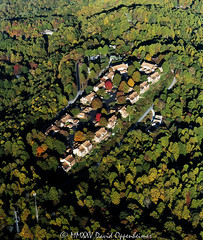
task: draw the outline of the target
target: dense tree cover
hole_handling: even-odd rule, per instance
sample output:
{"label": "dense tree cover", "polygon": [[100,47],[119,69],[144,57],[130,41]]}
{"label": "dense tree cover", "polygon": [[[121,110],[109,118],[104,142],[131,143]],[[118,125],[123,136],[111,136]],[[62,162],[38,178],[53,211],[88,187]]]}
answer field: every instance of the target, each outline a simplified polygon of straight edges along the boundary
{"label": "dense tree cover", "polygon": [[[151,234],[153,238],[188,239],[200,239],[201,222],[202,214],[201,210],[202,176],[200,162],[202,158],[202,80],[202,20],[200,15],[203,11],[201,1],[138,0],[134,1],[92,1],[81,0],[67,1],[41,1],[27,0],[13,1],[0,1],[0,138],[1,176],[1,231],[0,236],[5,239],[11,239],[14,235],[16,239],[57,239],[61,231],[76,231],[81,230],[105,232],[118,231],[129,233],[138,231],[144,234]],[[77,92],[76,63],[79,63],[79,71],[81,86],[85,87],[90,79],[93,84],[101,70],[107,66],[111,54],[121,55],[129,64],[129,79],[126,83],[117,72],[112,83],[119,87],[118,102],[123,105],[126,100],[123,94],[132,86],[139,93],[138,83],[146,80],[146,76],[139,73],[139,60],[150,60],[162,65],[164,72],[162,79],[172,79],[175,73],[178,85],[171,91],[164,90],[154,98],[155,109],[164,117],[164,126],[149,134],[140,130],[131,131],[120,146],[111,151],[111,144],[103,144],[101,150],[95,149],[90,157],[90,161],[102,161],[98,167],[91,167],[82,178],[76,174],[76,178],[64,176],[67,182],[65,188],[59,179],[63,177],[58,168],[59,158],[66,152],[65,141],[68,133],[61,132],[57,138],[44,135],[42,130],[44,126],[50,120],[74,98]],[[124,133],[126,123],[119,119],[115,131],[120,131],[120,135],[115,140],[119,143]],[[15,234],[14,210],[18,210],[20,234]],[[36,193],[40,220],[36,223],[33,193]],[[97,120],[104,127],[107,123],[103,108]],[[76,133],[76,138],[82,141],[88,139],[88,131]],[[102,102],[97,97],[93,103],[95,109],[102,108]],[[134,109],[128,105],[127,110],[133,120]],[[71,113],[75,116],[80,112],[78,108],[72,108]],[[52,30],[52,35],[42,34],[45,29]],[[84,167],[86,163],[80,162],[76,167]],[[86,91],[92,90],[92,86],[87,86]],[[144,108],[138,104],[137,110]],[[153,89],[158,90],[156,84]],[[146,104],[150,103],[148,98]]]}

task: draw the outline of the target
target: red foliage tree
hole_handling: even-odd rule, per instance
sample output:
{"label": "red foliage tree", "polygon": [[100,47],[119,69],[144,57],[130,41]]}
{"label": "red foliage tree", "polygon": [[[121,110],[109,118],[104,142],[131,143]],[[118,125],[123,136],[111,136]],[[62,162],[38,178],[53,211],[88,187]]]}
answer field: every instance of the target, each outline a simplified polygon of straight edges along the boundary
{"label": "red foliage tree", "polygon": [[13,72],[15,75],[20,74],[22,70],[22,66],[18,64],[17,63],[14,67],[14,71]]}
{"label": "red foliage tree", "polygon": [[31,68],[32,69],[36,69],[38,66],[38,64],[32,62],[30,63],[29,64]]}
{"label": "red foliage tree", "polygon": [[188,208],[191,202],[191,200],[189,196],[190,194],[190,192],[188,192],[186,198],[186,204]]}
{"label": "red foliage tree", "polygon": [[97,113],[95,119],[98,123],[99,122],[101,117],[101,113]]}
{"label": "red foliage tree", "polygon": [[107,90],[111,90],[113,87],[113,85],[111,81],[109,80],[108,79],[105,83],[105,87]]}

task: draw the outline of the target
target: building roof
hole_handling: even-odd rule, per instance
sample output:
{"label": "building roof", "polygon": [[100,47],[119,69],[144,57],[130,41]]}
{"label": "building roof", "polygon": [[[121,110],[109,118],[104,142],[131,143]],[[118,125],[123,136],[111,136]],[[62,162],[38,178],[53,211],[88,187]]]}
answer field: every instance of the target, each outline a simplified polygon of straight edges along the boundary
{"label": "building roof", "polygon": [[104,128],[100,128],[95,134],[98,138],[102,136],[100,135],[103,135],[107,133],[107,130],[103,127]]}
{"label": "building roof", "polygon": [[107,131],[104,127],[100,129],[99,132],[103,134],[107,133]]}
{"label": "building roof", "polygon": [[69,155],[64,159],[70,163],[73,163],[71,162],[75,161],[75,159],[72,154],[70,155]]}
{"label": "building roof", "polygon": [[128,114],[126,110],[126,106],[124,106],[120,109],[119,110],[120,114],[121,112],[122,117],[124,117],[124,118],[128,116]]}
{"label": "building roof", "polygon": [[59,120],[63,123],[64,123],[68,122],[68,120],[72,119],[71,115],[68,114],[64,116]]}
{"label": "building roof", "polygon": [[154,115],[156,116],[153,118],[158,119],[162,120],[163,118],[163,116],[161,115]]}
{"label": "building roof", "polygon": [[148,63],[144,61],[141,65],[141,69],[144,68],[155,69],[158,67],[156,65],[149,63]]}
{"label": "building roof", "polygon": [[86,100],[90,102],[93,97],[94,99],[95,93],[93,92],[91,93],[84,98],[88,99]]}
{"label": "building roof", "polygon": [[81,112],[75,117],[80,118],[87,118],[87,115],[83,112]]}
{"label": "building roof", "polygon": [[128,65],[123,63],[118,65],[112,66],[113,71],[120,70],[118,69],[122,70],[126,69],[127,71]]}
{"label": "building roof", "polygon": [[109,117],[108,124],[107,128],[108,126],[108,128],[111,127],[113,128],[115,126],[117,119],[117,118],[114,114],[110,119]]}
{"label": "building roof", "polygon": [[73,128],[74,126],[74,124],[68,124],[67,127],[69,128]]}
{"label": "building roof", "polygon": [[114,72],[110,71],[112,72],[110,72],[107,74],[107,78],[112,79],[113,75],[114,77]]}
{"label": "building roof", "polygon": [[80,144],[79,150],[81,153],[86,152],[85,148],[81,145]]}
{"label": "building roof", "polygon": [[69,153],[72,149],[73,148],[67,148],[66,152]]}
{"label": "building roof", "polygon": [[67,131],[66,131],[62,129],[60,129],[59,133],[62,135],[67,136]]}
{"label": "building roof", "polygon": [[133,100],[133,99],[138,97],[139,96],[137,92],[134,92],[128,96],[129,98],[129,99]]}
{"label": "building roof", "polygon": [[140,88],[144,88],[148,86],[149,85],[147,81],[144,81],[144,82],[140,84]]}
{"label": "building roof", "polygon": [[48,29],[44,30],[40,33],[42,34],[51,35],[53,34],[53,31]]}
{"label": "building roof", "polygon": [[97,138],[100,138],[102,136],[100,132],[98,130],[95,134]]}
{"label": "building roof", "polygon": [[126,106],[124,106],[120,108],[119,111],[121,111],[126,110]]}
{"label": "building roof", "polygon": [[111,113],[115,113],[117,111],[115,109],[111,109],[110,112]]}
{"label": "building roof", "polygon": [[125,70],[121,70],[120,73],[121,74],[127,73],[127,69],[123,69]]}
{"label": "building roof", "polygon": [[114,115],[110,118],[109,118],[108,122],[115,122],[117,119],[116,115]]}
{"label": "building roof", "polygon": [[61,162],[64,169],[67,170],[65,169],[70,168],[70,166],[68,162],[64,161],[62,162]]}
{"label": "building roof", "polygon": [[79,120],[78,119],[74,119],[73,122],[75,124],[79,123]]}
{"label": "building roof", "polygon": [[56,132],[60,130],[60,128],[54,125],[50,127],[47,132],[53,131]]}
{"label": "building roof", "polygon": [[91,142],[87,140],[88,141],[85,141],[82,145],[87,148],[91,146],[92,146]]}
{"label": "building roof", "polygon": [[83,113],[88,113],[94,109],[90,107],[87,107],[83,109],[82,112]]}
{"label": "building roof", "polygon": [[153,73],[150,77],[153,79],[155,79],[160,76],[158,72],[154,72],[156,73]]}
{"label": "building roof", "polygon": [[102,81],[97,85],[96,86],[96,87],[101,88],[105,87],[105,83],[106,82]]}

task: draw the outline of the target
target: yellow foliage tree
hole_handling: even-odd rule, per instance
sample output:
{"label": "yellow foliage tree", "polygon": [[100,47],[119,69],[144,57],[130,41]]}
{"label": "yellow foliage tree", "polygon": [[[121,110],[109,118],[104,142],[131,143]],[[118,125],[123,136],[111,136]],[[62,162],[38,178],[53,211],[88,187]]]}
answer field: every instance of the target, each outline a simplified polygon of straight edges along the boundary
{"label": "yellow foliage tree", "polygon": [[120,201],[120,194],[116,191],[114,190],[112,194],[111,195],[111,199],[113,204],[118,205],[119,205]]}
{"label": "yellow foliage tree", "polygon": [[146,60],[149,61],[151,61],[151,57],[149,53],[146,55]]}
{"label": "yellow foliage tree", "polygon": [[131,77],[128,81],[128,85],[131,87],[133,87],[135,83]]}
{"label": "yellow foliage tree", "polygon": [[30,210],[26,209],[24,209],[21,215],[21,219],[23,223],[24,222],[25,223],[30,213]]}
{"label": "yellow foliage tree", "polygon": [[152,188],[150,192],[152,201],[156,204],[157,204],[158,200],[160,197],[160,193],[159,189],[155,188]]}
{"label": "yellow foliage tree", "polygon": [[23,226],[22,230],[19,235],[24,239],[29,239],[33,240],[34,238],[34,237],[27,224],[24,224],[24,228]]}

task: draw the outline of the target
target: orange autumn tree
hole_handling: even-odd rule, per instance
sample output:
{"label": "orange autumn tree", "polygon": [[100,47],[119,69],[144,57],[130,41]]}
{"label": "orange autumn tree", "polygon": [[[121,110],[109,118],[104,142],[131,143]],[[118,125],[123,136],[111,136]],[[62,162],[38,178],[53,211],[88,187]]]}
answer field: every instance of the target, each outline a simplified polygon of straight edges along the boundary
{"label": "orange autumn tree", "polygon": [[40,157],[42,153],[44,153],[47,149],[48,148],[46,144],[43,144],[37,148],[36,151],[36,156],[39,157]]}
{"label": "orange autumn tree", "polygon": [[74,140],[75,141],[85,141],[86,140],[86,136],[82,131],[78,131],[75,133]]}

